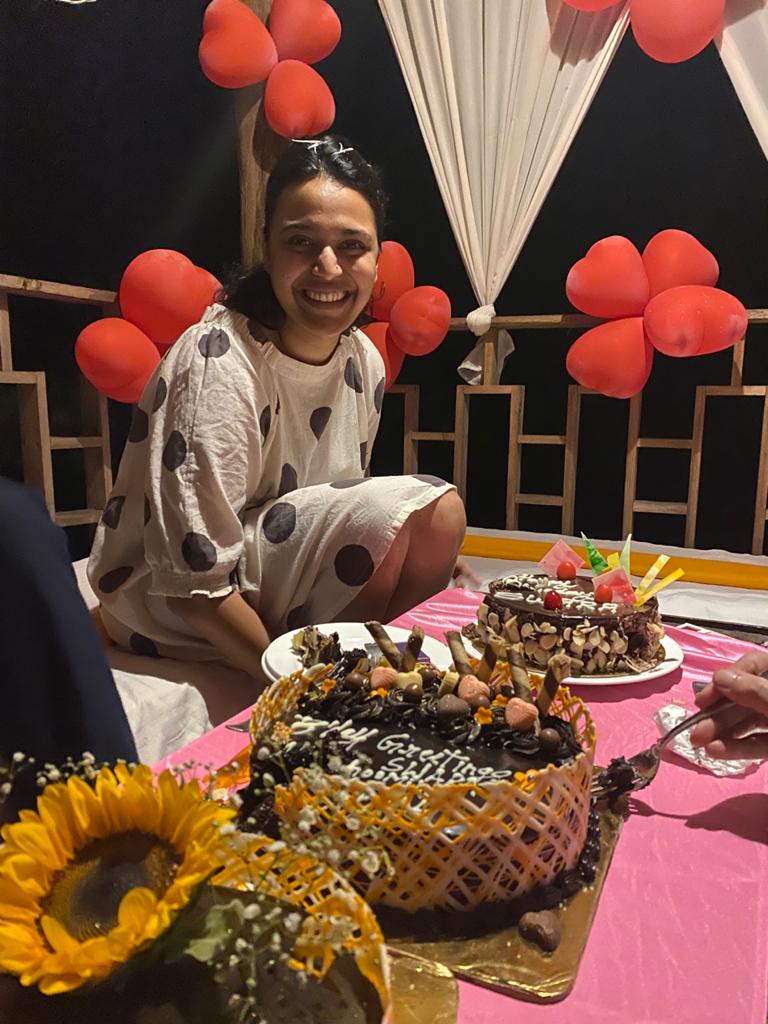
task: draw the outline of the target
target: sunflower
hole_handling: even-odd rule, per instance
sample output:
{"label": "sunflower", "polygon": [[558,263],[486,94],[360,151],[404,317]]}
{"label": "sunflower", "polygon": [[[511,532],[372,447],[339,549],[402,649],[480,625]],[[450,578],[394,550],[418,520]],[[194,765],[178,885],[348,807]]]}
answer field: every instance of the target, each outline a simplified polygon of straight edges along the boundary
{"label": "sunflower", "polygon": [[0,849],[0,970],[18,976],[23,986],[36,984],[44,994],[54,995],[100,980],[164,932],[202,884],[225,863],[227,846],[220,829],[235,813],[206,799],[196,781],[181,785],[168,770],[155,779],[149,767],[119,764],[115,769],[101,768],[93,788],[77,776],[46,787],[37,802],[37,812],[21,811],[20,821],[0,829],[4,844]]}

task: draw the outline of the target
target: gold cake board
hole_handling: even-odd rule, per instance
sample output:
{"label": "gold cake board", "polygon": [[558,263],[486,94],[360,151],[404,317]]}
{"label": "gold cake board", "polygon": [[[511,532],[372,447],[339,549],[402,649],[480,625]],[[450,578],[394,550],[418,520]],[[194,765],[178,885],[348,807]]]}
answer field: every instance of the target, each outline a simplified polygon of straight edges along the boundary
{"label": "gold cake board", "polygon": [[458,1008],[458,991],[455,979],[451,971],[439,963],[429,961],[390,948],[391,959],[390,963],[392,1004],[392,1024],[423,1024],[427,1021],[431,1024],[456,1024]]}
{"label": "gold cake board", "polygon": [[[456,976],[510,996],[537,1002],[553,1002],[563,999],[573,987],[603,886],[623,823],[623,816],[612,811],[604,803],[597,806],[600,819],[600,854],[595,881],[581,890],[556,910],[562,922],[562,941],[554,953],[546,953],[522,938],[515,924],[471,939],[423,942],[389,938],[384,927],[385,937],[392,954],[408,954],[443,966]],[[435,1019],[425,1014],[421,1020]]]}

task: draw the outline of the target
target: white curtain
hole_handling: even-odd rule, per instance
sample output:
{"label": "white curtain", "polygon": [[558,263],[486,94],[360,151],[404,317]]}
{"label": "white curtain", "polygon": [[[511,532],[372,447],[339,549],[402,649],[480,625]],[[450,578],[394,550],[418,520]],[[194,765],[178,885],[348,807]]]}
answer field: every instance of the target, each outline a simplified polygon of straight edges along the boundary
{"label": "white curtain", "polygon": [[[557,0],[379,0],[412,100],[459,250],[480,306],[468,325],[478,336],[485,332],[496,299],[506,280],[626,29],[628,17],[625,3],[598,13],[581,13]],[[471,383],[480,383],[480,343],[458,371]],[[502,331],[496,361],[499,374],[513,341]]]}
{"label": "white curtain", "polygon": [[764,153],[768,158],[768,8],[765,0],[728,0],[726,7],[725,26],[721,37],[717,42],[721,57],[735,89]]}

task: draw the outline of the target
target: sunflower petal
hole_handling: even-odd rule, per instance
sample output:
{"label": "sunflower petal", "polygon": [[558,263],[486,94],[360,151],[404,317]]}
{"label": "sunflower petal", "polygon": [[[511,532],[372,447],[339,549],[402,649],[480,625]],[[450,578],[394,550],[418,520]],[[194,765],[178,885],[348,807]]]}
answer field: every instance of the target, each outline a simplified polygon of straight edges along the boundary
{"label": "sunflower petal", "polygon": [[59,921],[52,917],[44,914],[40,920],[40,926],[51,948],[57,953],[71,954],[76,953],[81,944],[73,937]]}
{"label": "sunflower petal", "polygon": [[118,926],[137,934],[141,932],[157,906],[157,898],[151,890],[141,887],[130,890],[122,899],[118,912]]}

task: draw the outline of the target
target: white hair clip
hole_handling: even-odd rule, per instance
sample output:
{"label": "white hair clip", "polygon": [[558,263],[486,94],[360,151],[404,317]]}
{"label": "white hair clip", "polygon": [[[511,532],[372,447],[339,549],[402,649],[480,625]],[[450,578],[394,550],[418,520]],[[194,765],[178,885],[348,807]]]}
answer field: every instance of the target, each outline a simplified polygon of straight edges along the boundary
{"label": "white hair clip", "polygon": [[[324,142],[320,139],[292,139],[291,142],[304,144],[314,151]],[[344,153],[353,151],[353,147],[344,147],[343,143],[339,142],[339,147],[336,155],[340,155]]]}

